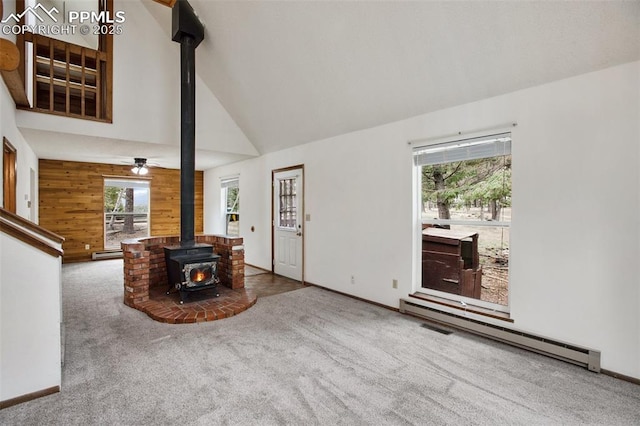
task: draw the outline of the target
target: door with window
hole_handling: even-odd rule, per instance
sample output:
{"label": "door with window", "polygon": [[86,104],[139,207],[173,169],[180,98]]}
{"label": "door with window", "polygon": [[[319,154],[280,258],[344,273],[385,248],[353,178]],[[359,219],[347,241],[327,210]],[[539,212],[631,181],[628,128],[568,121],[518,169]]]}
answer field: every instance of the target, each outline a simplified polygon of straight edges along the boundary
{"label": "door with window", "polygon": [[274,273],[299,281],[303,280],[303,167],[297,167],[273,172],[273,266]]}

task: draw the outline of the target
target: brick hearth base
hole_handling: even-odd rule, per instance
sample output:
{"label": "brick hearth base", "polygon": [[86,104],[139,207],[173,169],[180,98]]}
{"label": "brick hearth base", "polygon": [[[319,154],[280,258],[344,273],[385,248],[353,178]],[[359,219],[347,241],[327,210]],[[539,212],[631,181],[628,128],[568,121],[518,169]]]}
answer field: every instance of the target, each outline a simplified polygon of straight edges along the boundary
{"label": "brick hearth base", "polygon": [[[124,301],[126,305],[144,312],[155,320],[168,323],[190,323],[216,320],[232,316],[245,310],[255,304],[256,296],[250,291],[244,290],[244,252],[242,238],[222,236],[204,235],[195,237],[197,243],[207,243],[213,245],[214,252],[221,256],[218,266],[218,275],[220,282],[216,289],[207,289],[196,292],[190,292],[184,304],[179,303],[179,292],[173,292],[167,296],[168,283],[164,253],[164,246],[179,245],[179,237],[155,237],[127,240],[121,243],[124,260]],[[219,298],[214,296],[216,290],[220,294]]]}

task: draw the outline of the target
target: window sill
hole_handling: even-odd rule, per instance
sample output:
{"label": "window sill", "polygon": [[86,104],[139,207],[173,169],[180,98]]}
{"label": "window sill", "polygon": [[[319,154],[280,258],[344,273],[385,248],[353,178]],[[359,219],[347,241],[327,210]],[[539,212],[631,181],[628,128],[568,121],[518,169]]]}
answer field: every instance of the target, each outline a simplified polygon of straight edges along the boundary
{"label": "window sill", "polygon": [[410,297],[455,309],[503,321],[513,323],[514,321],[508,313],[497,311],[468,304],[463,306],[458,302],[443,298],[418,292],[408,295]]}

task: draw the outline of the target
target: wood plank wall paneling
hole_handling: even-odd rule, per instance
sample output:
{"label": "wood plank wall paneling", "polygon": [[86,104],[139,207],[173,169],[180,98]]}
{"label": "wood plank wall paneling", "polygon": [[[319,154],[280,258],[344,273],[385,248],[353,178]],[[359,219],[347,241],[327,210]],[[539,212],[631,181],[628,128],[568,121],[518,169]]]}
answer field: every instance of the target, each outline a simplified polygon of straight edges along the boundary
{"label": "wood plank wall paneling", "polygon": [[[104,176],[121,176],[135,178],[129,165],[116,165],[50,160],[39,160],[39,225],[65,238],[63,246],[64,252],[63,262],[67,263],[91,260],[91,252],[104,250],[104,225],[103,186]],[[180,235],[180,170],[152,167],[145,177],[150,178],[150,236]],[[195,234],[203,233],[203,171],[196,171],[195,180]],[[86,243],[90,245],[90,250],[85,250]]]}

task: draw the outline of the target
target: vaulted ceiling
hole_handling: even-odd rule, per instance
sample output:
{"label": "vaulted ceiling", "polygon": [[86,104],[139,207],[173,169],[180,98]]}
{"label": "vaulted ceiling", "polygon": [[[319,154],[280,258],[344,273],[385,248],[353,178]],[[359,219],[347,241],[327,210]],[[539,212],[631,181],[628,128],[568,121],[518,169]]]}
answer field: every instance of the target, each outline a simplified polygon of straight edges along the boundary
{"label": "vaulted ceiling", "polygon": [[[196,70],[199,77],[258,153],[262,154],[514,91],[640,59],[640,2],[635,1],[338,1],[225,1],[189,0],[205,26],[205,39],[197,49]],[[170,37],[171,9],[162,5],[172,0],[145,0],[142,4],[152,20]],[[156,162],[169,167],[175,164],[160,157]],[[236,161],[241,157],[230,155],[226,161]]]}
{"label": "vaulted ceiling", "polygon": [[640,1],[621,2],[419,1],[354,2],[338,1],[297,2],[285,1],[222,1],[190,0],[206,28],[206,39],[198,49],[197,65],[199,74],[259,152],[265,153],[509,92],[635,60],[640,59]]}

